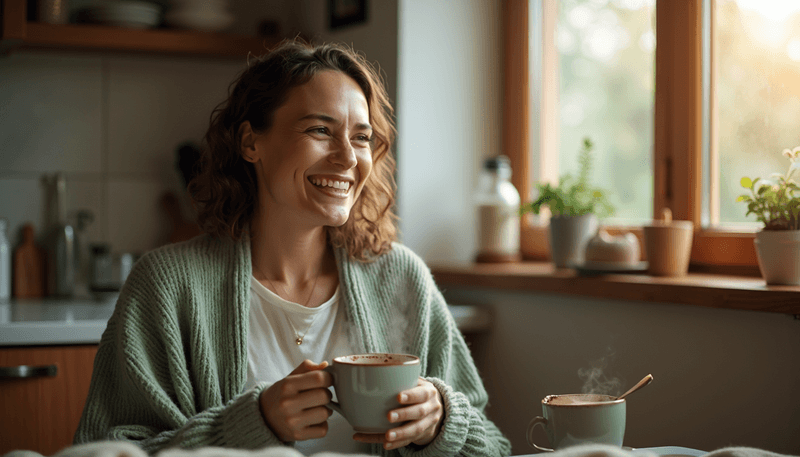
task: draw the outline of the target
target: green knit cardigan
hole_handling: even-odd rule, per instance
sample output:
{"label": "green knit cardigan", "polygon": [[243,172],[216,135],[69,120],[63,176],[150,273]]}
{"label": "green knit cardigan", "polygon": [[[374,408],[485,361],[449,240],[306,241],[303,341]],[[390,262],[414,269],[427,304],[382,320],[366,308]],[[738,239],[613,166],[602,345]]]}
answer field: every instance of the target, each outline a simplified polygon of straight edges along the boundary
{"label": "green knit cardigan", "polygon": [[[265,423],[257,402],[265,382],[245,391],[250,293],[251,261],[249,239],[246,234],[238,241],[201,236],[186,242],[164,246],[144,255],[135,265],[123,287],[114,312],[101,339],[95,361],[89,394],[75,438],[75,443],[103,440],[129,440],[151,453],[169,447],[219,446],[252,449],[275,445],[293,445],[279,440]],[[410,446],[387,452],[379,445],[372,445],[372,454],[414,457],[458,455],[473,456],[509,456],[511,444],[484,414],[488,397],[466,345],[425,263],[401,244],[394,244],[392,250],[369,263],[354,261],[341,249],[335,250],[343,298],[354,344],[365,352],[404,352],[420,356],[423,376],[439,389],[445,402],[445,417],[440,434],[428,446]]]}

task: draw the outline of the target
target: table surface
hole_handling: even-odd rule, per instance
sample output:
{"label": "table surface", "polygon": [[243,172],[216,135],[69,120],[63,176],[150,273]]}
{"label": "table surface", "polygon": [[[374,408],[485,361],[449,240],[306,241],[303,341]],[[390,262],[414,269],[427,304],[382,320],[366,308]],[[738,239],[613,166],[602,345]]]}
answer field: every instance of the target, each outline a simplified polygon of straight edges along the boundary
{"label": "table surface", "polygon": [[[695,449],[677,446],[662,446],[660,447],[638,448],[637,449],[623,448],[623,449],[631,451],[634,456],[639,455],[653,454],[662,457],[698,457],[706,454],[708,452]],[[535,457],[547,453],[542,453],[538,454],[530,454],[518,455],[514,457]]]}

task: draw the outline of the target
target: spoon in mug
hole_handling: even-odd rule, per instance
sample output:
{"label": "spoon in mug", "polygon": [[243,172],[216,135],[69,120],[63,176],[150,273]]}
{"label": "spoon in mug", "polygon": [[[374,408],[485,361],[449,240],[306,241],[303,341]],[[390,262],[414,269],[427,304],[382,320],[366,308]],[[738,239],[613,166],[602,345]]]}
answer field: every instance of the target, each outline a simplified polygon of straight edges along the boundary
{"label": "spoon in mug", "polygon": [[624,398],[630,394],[649,384],[653,379],[653,377],[650,373],[641,380],[626,392],[617,398],[618,400]]}

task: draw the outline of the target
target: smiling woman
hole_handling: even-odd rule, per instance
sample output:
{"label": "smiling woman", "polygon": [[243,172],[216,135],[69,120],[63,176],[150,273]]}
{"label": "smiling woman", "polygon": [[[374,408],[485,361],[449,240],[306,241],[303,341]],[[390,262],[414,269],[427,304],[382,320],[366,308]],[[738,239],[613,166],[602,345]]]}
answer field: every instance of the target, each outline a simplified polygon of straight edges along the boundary
{"label": "smiling woman", "polygon": [[[343,58],[340,49],[335,47],[309,55],[303,60],[296,55],[298,44],[281,46],[266,56],[252,61],[233,87],[229,99],[215,109],[206,138],[209,152],[203,158],[202,172],[189,187],[200,208],[199,221],[207,232],[221,236],[230,235],[237,239],[256,212],[256,204],[264,198],[257,186],[257,176],[259,168],[271,173],[276,170],[265,169],[257,156],[263,147],[249,155],[240,153],[243,140],[252,143],[259,137],[259,146],[272,141],[316,141],[319,150],[324,143],[328,148],[346,145],[342,135],[353,134],[349,142],[356,151],[367,151],[372,164],[356,191],[363,197],[350,203],[355,206],[352,217],[344,224],[331,224],[328,234],[335,245],[346,246],[350,254],[363,260],[370,254],[378,255],[387,250],[396,236],[395,217],[392,211],[394,200],[394,159],[390,153],[390,145],[394,142],[395,130],[390,121],[392,108],[379,78],[365,61]],[[348,86],[339,93],[329,93],[329,105],[344,102],[339,97],[356,97],[350,102],[361,106],[348,106],[348,110],[336,106],[317,106],[316,90],[335,92],[340,82]],[[273,132],[271,141],[265,133],[277,123],[278,133]],[[252,167],[243,167],[243,160],[253,163]],[[315,87],[302,87],[308,82]]]}
{"label": "smiling woman", "polygon": [[[310,455],[324,450],[351,454],[509,456],[510,443],[484,413],[488,398],[469,351],[425,263],[396,240],[394,201],[391,110],[380,78],[362,56],[345,47],[288,42],[252,62],[232,86],[229,96],[212,114],[200,171],[189,185],[205,234],[182,243],[165,246],[143,256],[129,275],[99,347],[89,395],[75,442],[113,438],[132,441],[151,453],[166,447],[219,446],[245,448],[286,445]],[[396,393],[397,405],[385,413],[394,428],[379,434],[356,433],[344,417],[326,407],[334,397],[332,374],[324,369],[335,357],[369,353],[400,353],[418,356],[422,372],[414,387]]]}

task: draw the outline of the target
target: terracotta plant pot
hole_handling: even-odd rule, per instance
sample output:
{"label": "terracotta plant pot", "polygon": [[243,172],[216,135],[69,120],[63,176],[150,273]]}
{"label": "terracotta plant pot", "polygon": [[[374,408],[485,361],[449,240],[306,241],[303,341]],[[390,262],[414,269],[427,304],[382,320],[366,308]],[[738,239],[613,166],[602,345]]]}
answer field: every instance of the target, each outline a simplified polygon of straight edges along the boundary
{"label": "terracotta plant pot", "polygon": [[800,230],[763,230],[757,233],[754,241],[760,270],[768,285],[800,285]]}
{"label": "terracotta plant pot", "polygon": [[570,268],[582,264],[585,259],[585,252],[588,241],[597,233],[598,221],[595,214],[588,214],[580,216],[551,216],[549,228],[551,254],[553,262],[557,268]]}

